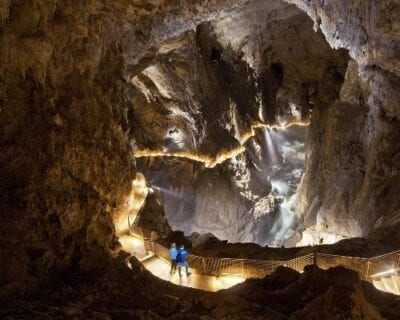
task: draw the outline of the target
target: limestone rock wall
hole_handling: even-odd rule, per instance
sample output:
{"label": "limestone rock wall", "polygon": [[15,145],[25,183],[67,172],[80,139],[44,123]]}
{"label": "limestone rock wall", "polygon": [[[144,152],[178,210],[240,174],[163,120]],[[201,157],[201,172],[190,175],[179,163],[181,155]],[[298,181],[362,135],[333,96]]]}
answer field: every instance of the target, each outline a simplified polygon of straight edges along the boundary
{"label": "limestone rock wall", "polygon": [[[393,17],[400,12],[399,4],[394,1],[296,1],[287,1],[296,4],[314,20],[315,28],[320,28],[332,47],[347,48],[358,67],[353,63],[350,69],[339,100],[331,106],[324,116],[318,115],[319,121],[327,123],[328,127],[322,128],[313,119],[313,128],[315,139],[310,139],[311,148],[310,165],[303,183],[303,197],[299,212],[306,217],[315,216],[310,230],[313,234],[315,229],[329,229],[324,238],[330,238],[332,229],[334,234],[349,236],[365,236],[377,233],[382,235],[383,230],[399,224],[398,186],[400,177],[399,172],[400,164],[398,160],[400,148],[398,141],[400,124],[399,119],[400,114],[398,85],[399,81],[399,48],[400,34],[397,20]],[[311,180],[319,182],[311,185]]]}
{"label": "limestone rock wall", "polygon": [[157,232],[159,236],[166,237],[171,232],[171,228],[166,218],[164,210],[164,205],[162,200],[160,196],[153,192],[147,196],[145,205],[141,211],[139,220],[138,225],[148,230]]}
{"label": "limestone rock wall", "polygon": [[26,1],[2,1],[0,5],[0,143],[2,151],[0,155],[0,258],[2,262],[0,268],[2,294],[20,294],[68,270],[76,269],[82,272],[103,266],[108,257],[104,253],[112,251],[116,244],[112,216],[125,208],[135,174],[135,168],[131,142],[134,129],[129,80],[150,48],[170,37],[191,29],[200,22],[230,11],[238,4],[233,1],[214,1],[188,2],[184,7],[175,1],[97,1],[30,0]]}
{"label": "limestone rock wall", "polygon": [[[314,108],[323,108],[337,99],[347,66],[348,56],[345,50],[332,50],[321,33],[315,33],[310,19],[299,10],[280,1],[256,1],[235,10],[230,14],[199,25],[195,32],[190,31],[159,46],[146,66],[132,78],[132,93],[136,126],[134,146],[138,160],[156,158],[140,164],[140,169],[155,186],[159,186],[164,197],[165,212],[172,227],[188,234],[192,232],[212,232],[219,238],[231,241],[254,241],[264,245],[267,240],[272,241],[270,231],[274,224],[275,233],[284,233],[281,226],[295,221],[273,224],[273,215],[277,208],[270,212],[268,196],[271,190],[269,178],[275,169],[266,166],[264,158],[270,158],[272,150],[268,150],[262,129],[255,129],[258,124],[284,125],[295,122],[307,123]],[[213,157],[226,159],[214,168],[206,168]],[[193,160],[200,164],[193,167]]]}
{"label": "limestone rock wall", "polygon": [[[0,141],[2,152],[0,156],[1,222],[1,286],[12,280],[18,287],[9,289],[19,293],[71,268],[72,263],[83,271],[100,266],[103,262],[102,252],[112,249],[116,241],[113,235],[112,212],[122,205],[131,180],[135,173],[127,141],[126,92],[127,86],[117,75],[120,71],[122,60],[117,41],[111,34],[121,32],[121,28],[110,19],[105,19],[102,13],[106,8],[101,3],[69,4],[60,1],[24,1],[11,3],[1,26],[1,38]],[[116,15],[123,15],[123,9],[115,5]]]}

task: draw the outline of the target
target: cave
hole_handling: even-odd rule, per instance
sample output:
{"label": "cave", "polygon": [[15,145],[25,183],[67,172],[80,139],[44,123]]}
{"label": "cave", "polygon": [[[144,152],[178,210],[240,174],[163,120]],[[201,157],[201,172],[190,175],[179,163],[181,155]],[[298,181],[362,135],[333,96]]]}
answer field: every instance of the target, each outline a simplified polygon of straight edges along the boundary
{"label": "cave", "polygon": [[[400,61],[400,4],[394,0],[178,0],[15,0],[0,1],[0,192],[0,319],[307,319],[400,320]],[[191,274],[182,272],[185,262],[178,262],[179,272],[170,272],[172,242],[186,247]]]}

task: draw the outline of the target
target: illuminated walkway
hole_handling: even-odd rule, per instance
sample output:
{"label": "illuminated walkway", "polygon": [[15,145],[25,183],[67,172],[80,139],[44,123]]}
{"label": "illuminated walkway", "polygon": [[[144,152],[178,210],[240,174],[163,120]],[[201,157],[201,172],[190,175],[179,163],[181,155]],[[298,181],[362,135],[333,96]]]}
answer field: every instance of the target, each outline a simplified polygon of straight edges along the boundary
{"label": "illuminated walkway", "polygon": [[144,267],[154,275],[160,278],[178,285],[190,287],[208,291],[216,291],[229,288],[249,278],[262,278],[272,273],[280,266],[289,267],[301,273],[307,265],[315,264],[323,269],[327,269],[338,266],[342,266],[355,271],[359,273],[360,279],[371,282],[380,290],[400,295],[400,251],[391,252],[377,257],[367,258],[344,256],[320,253],[313,253],[286,261],[274,261],[209,257],[189,255],[189,264],[195,268],[191,269],[192,274],[188,278],[183,271],[182,278],[176,273],[170,276],[170,266],[168,249],[152,240],[143,238],[142,235],[120,235],[119,240],[124,250],[137,257]]}
{"label": "illuminated walkway", "polygon": [[[142,262],[145,268],[151,272],[154,275],[164,280],[169,281],[177,285],[195,288],[208,291],[217,291],[222,289],[226,289],[244,281],[244,279],[239,276],[235,276],[233,275],[217,277],[201,275],[194,273],[187,277],[182,267],[182,278],[179,277],[178,272],[170,276],[170,264],[163,259],[156,256],[154,256],[148,259],[147,259]],[[194,271],[190,270],[192,272]]]}
{"label": "illuminated walkway", "polygon": [[125,251],[130,253],[130,254],[135,256],[140,260],[146,257],[147,256],[147,252],[145,248],[144,243],[142,239],[136,236],[128,235],[124,235],[119,237],[119,242],[121,243],[122,247]]}
{"label": "illuminated walkway", "polygon": [[148,254],[145,248],[143,240],[139,236],[125,235],[118,238],[124,250],[137,257],[142,262],[143,266],[155,276],[164,280],[169,281],[177,285],[185,286],[208,291],[216,291],[229,288],[244,281],[242,277],[233,275],[229,275],[218,277],[209,276],[197,274],[194,270],[190,270],[192,273],[188,278],[183,269],[182,272],[182,278],[179,277],[178,272],[170,276],[170,263],[163,259],[153,254]]}

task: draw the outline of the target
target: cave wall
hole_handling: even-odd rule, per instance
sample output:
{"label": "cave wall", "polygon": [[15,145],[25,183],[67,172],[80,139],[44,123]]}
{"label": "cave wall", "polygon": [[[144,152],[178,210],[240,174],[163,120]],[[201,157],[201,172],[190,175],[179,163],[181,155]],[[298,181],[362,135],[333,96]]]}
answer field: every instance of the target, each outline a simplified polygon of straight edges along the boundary
{"label": "cave wall", "polygon": [[354,209],[355,201],[364,177],[365,156],[367,152],[363,150],[363,136],[359,133],[364,131],[365,122],[368,112],[368,108],[365,103],[367,98],[368,86],[362,82],[358,74],[357,63],[351,61],[347,70],[345,81],[341,89],[340,99],[324,108],[316,108],[313,113],[308,145],[309,159],[306,172],[299,190],[297,213],[301,216],[303,226],[310,228],[303,235],[302,245],[318,243],[321,237],[326,242],[334,242],[341,239],[341,237],[362,236],[362,228],[361,217],[350,213]]}
{"label": "cave wall", "polygon": [[[312,50],[304,42],[296,42],[296,37],[291,35],[292,30],[286,24],[295,18],[294,34],[301,29],[300,35],[312,36],[299,26],[300,16],[293,18],[293,11],[273,2],[264,8],[262,2],[255,2],[253,7],[243,6],[232,14],[212,21],[211,26],[220,45],[219,50],[224,58],[222,47],[234,52],[254,71],[255,79],[260,75],[265,86],[255,101],[261,102],[263,111],[258,117],[264,116],[268,121],[284,122],[300,110],[301,117],[313,109],[314,115],[312,119],[308,170],[303,182],[297,208],[298,216],[303,221],[298,230],[316,235],[311,237],[313,242],[319,242],[318,234],[323,232],[326,241],[331,242],[343,237],[372,235],[379,238],[380,230],[395,230],[400,218],[397,199],[399,180],[398,144],[399,104],[398,80],[399,70],[399,27],[395,17],[399,12],[399,5],[394,1],[316,1],[288,0],[289,4],[294,4],[301,10],[307,13],[314,23],[314,31],[320,30],[331,47],[336,49],[343,48],[347,50],[354,61],[347,72],[346,82],[342,88],[345,67],[343,63],[330,68],[320,68],[323,64],[321,59],[307,63],[307,57]],[[271,30],[282,32],[280,22],[273,19],[269,26],[270,17],[276,15],[284,19],[286,39],[275,35]],[[316,86],[316,79],[309,79],[310,70],[322,75],[326,88]],[[290,51],[285,43],[296,43],[296,47],[307,53],[304,57]],[[268,26],[268,32],[257,32],[254,26]],[[229,32],[233,26],[240,26],[240,32]],[[313,43],[319,43],[319,48],[325,46],[325,42],[318,42],[314,35]],[[309,67],[298,68],[299,60]],[[281,50],[273,51],[274,45]],[[299,78],[310,81],[299,82]],[[239,22],[248,19],[250,23]],[[210,143],[206,138],[204,145]],[[282,40],[287,40],[282,47]],[[288,79],[296,79],[295,83]],[[260,16],[269,18],[264,20]]]}
{"label": "cave wall", "polygon": [[[345,50],[332,50],[321,33],[315,33],[310,19],[299,10],[280,1],[256,1],[228,15],[199,25],[195,32],[190,31],[161,45],[148,65],[132,79],[132,93],[136,123],[135,146],[138,160],[155,157],[155,163],[140,163],[140,169],[153,184],[162,188],[166,215],[173,228],[181,230],[187,234],[212,232],[219,238],[231,241],[252,241],[264,245],[270,236],[269,231],[277,217],[269,216],[267,196],[271,190],[271,184],[268,177],[270,168],[264,168],[262,158],[268,156],[261,128],[259,134],[253,126],[258,123],[284,125],[297,122],[307,123],[313,108],[322,108],[337,99],[347,66],[348,56]],[[217,156],[224,150],[228,159],[214,168],[194,167],[197,173],[182,169],[192,166],[192,160],[208,165],[207,158]],[[229,150],[236,151],[235,156],[229,155]]]}
{"label": "cave wall", "polygon": [[[381,230],[395,230],[400,218],[397,199],[399,176],[399,146],[397,140],[399,132],[398,80],[399,66],[399,40],[398,23],[395,18],[400,6],[393,1],[309,1],[291,0],[286,2],[296,5],[313,19],[315,31],[321,30],[331,47],[348,49],[353,61],[347,71],[346,79],[342,89],[344,67],[328,70],[319,67],[321,63],[310,63],[310,68],[317,68],[329,83],[328,88],[316,88],[314,78],[302,83],[302,88],[286,79],[307,79],[309,71],[304,67],[299,74],[298,62],[302,51],[308,53],[300,58],[306,61],[310,50],[303,44],[299,45],[287,24],[293,12],[278,5],[269,12],[264,8],[264,15],[275,14],[285,18],[285,37],[273,37],[281,27],[277,20],[268,26],[270,30],[261,36],[252,29],[252,24],[262,25],[252,10],[241,9],[236,15],[246,19],[236,19],[229,16],[210,23],[221,46],[229,47],[231,51],[241,52],[241,58],[254,70],[256,77],[261,74],[265,86],[258,97],[263,105],[264,116],[271,121],[279,121],[283,112],[283,120],[294,114],[289,106],[295,106],[294,112],[300,110],[303,116],[312,106],[313,112],[309,145],[309,165],[303,181],[296,212],[302,221],[298,231],[306,231],[302,243],[318,243],[323,237],[326,242],[333,242],[345,237],[370,235],[383,241]],[[296,43],[296,48],[303,48],[293,54],[279,42]],[[232,26],[240,25],[240,32],[229,32]],[[275,51],[268,46],[262,47],[267,42],[281,49]],[[285,71],[291,75],[281,79]],[[250,36],[246,33],[249,29],[253,31]],[[252,23],[243,23],[248,18]],[[315,98],[316,91],[322,93]],[[295,30],[299,23],[297,18]],[[313,43],[319,42],[314,38]]]}
{"label": "cave wall", "polygon": [[[318,120],[329,125],[324,129],[320,128],[315,120],[313,128],[315,139],[311,139],[310,165],[303,183],[304,197],[300,204],[299,214],[305,217],[321,217],[303,227],[310,227],[309,231],[313,233],[315,229],[324,230],[328,226],[329,231],[326,237],[332,232],[344,236],[372,236],[381,242],[384,233],[398,226],[400,214],[397,197],[399,193],[399,155],[400,147],[398,142],[400,113],[398,84],[399,78],[399,52],[398,45],[400,38],[398,22],[395,18],[400,13],[400,6],[394,1],[294,1],[287,2],[294,3],[309,14],[314,21],[315,29],[319,27],[332,47],[348,49],[358,68],[353,63],[350,68],[340,98],[325,112],[325,116],[318,114]],[[390,247],[395,247],[398,242],[395,237]],[[312,181],[318,181],[315,185]]]}
{"label": "cave wall", "polygon": [[151,160],[145,159],[138,161],[138,168],[148,179],[152,187],[162,200],[166,218],[173,229],[183,231],[187,236],[195,232],[202,234],[211,233],[219,238],[233,242],[250,242],[265,243],[265,235],[268,231],[268,227],[271,223],[273,211],[267,213],[268,207],[263,201],[271,190],[271,183],[266,179],[261,179],[249,158],[246,154],[242,154],[227,162],[214,168],[206,168],[202,165],[192,161],[164,158]]}
{"label": "cave wall", "polygon": [[[14,287],[6,288],[6,292],[21,293],[51,279],[55,275],[70,269],[72,264],[84,271],[103,264],[102,252],[112,249],[116,241],[113,236],[112,212],[121,206],[135,171],[127,140],[126,94],[127,86],[118,75],[122,66],[122,59],[117,43],[111,34],[121,32],[120,27],[101,13],[107,7],[99,8],[99,3],[69,4],[59,1],[25,1],[10,3],[7,15],[1,24],[1,115],[1,147],[3,151],[0,156],[1,196],[0,206],[1,218],[1,286],[10,281],[14,282]],[[123,8],[115,5],[116,15],[124,15]]]}
{"label": "cave wall", "polygon": [[136,173],[131,141],[133,131],[129,79],[146,54],[147,50],[168,38],[192,28],[200,22],[230,11],[239,1],[202,1],[182,6],[175,1],[116,1],[73,1],[53,0],[45,1],[29,0],[25,1],[3,1],[0,6],[0,143],[2,151],[0,157],[0,210],[1,214],[0,239],[0,273],[1,297],[19,295],[63,273],[68,278],[67,270],[84,272],[96,268],[102,268],[108,260],[107,254],[114,249],[116,243],[112,216],[127,206],[126,199],[131,191],[131,183]]}
{"label": "cave wall", "polygon": [[[212,156],[216,155],[222,150],[235,148],[239,142],[234,138],[239,137],[250,130],[252,122],[257,120],[258,105],[256,101],[256,90],[254,81],[246,81],[254,76],[245,63],[233,55],[230,62],[211,56],[220,50],[218,42],[214,38],[208,24],[203,24],[197,28],[197,32],[188,32],[182,36],[161,46],[153,61],[141,72],[132,79],[133,88],[132,93],[137,130],[135,136],[135,141],[138,150],[150,155],[154,152],[167,152],[184,151]],[[234,128],[232,116],[236,118],[238,123]]]}

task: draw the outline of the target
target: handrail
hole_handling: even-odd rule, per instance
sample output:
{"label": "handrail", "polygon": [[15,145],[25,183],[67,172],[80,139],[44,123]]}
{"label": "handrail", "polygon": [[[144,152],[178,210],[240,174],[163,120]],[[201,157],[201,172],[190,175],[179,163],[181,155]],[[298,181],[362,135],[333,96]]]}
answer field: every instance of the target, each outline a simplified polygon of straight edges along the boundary
{"label": "handrail", "polygon": [[400,250],[396,250],[396,251],[389,252],[381,255],[369,258],[369,259],[373,260],[372,259],[384,258],[383,257],[390,255],[396,254],[400,254]]}
{"label": "handrail", "polygon": [[347,256],[346,254],[346,256],[334,254],[326,253],[321,253],[319,252],[316,254],[321,255],[335,257],[343,257],[355,259],[361,259],[368,260],[372,258],[361,257],[353,256]]}
{"label": "handrail", "polygon": [[[264,260],[240,258],[229,258],[209,257],[193,255],[188,255],[188,261],[192,268],[196,270],[200,274],[212,276],[220,276],[224,274],[236,274],[240,275],[244,278],[262,278],[269,274],[272,274],[279,266],[283,266],[291,268],[299,272],[303,272],[306,266],[315,264],[321,268],[326,269],[337,266],[342,266],[358,272],[361,278],[367,281],[372,282],[377,275],[385,276],[394,270],[400,270],[400,250],[396,250],[382,255],[369,258],[350,256],[345,256],[326,253],[313,253],[287,260]],[[146,250],[152,252],[156,255],[168,261],[169,259],[169,250],[161,244],[156,242],[152,239],[145,239],[141,230],[137,234],[142,236]],[[139,227],[135,227],[135,229],[142,229]]]}

